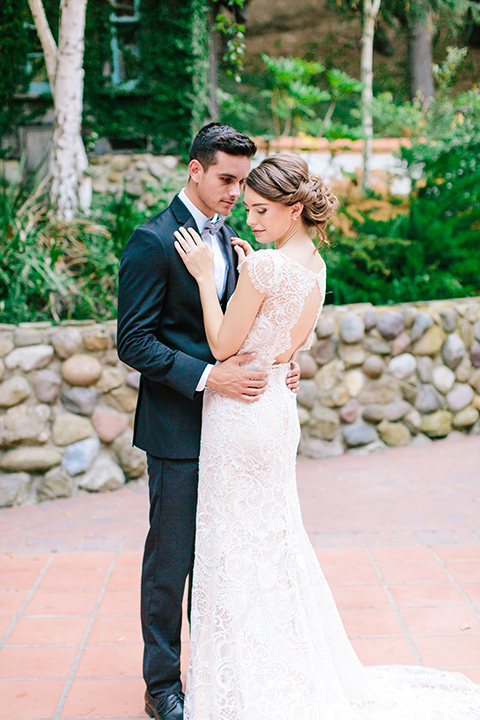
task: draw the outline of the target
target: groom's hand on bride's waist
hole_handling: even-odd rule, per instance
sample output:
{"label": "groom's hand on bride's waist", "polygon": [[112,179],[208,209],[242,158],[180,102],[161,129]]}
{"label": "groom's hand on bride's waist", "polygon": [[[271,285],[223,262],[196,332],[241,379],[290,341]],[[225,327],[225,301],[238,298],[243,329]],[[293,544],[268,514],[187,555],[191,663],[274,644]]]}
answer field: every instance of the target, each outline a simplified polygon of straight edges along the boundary
{"label": "groom's hand on bride's waist", "polygon": [[255,359],[255,353],[251,354],[237,355],[229,358],[225,361],[213,367],[209,375],[206,386],[214,390],[222,395],[247,402],[253,402],[259,399],[265,390],[267,385],[267,373],[254,371],[246,369],[242,365]]}

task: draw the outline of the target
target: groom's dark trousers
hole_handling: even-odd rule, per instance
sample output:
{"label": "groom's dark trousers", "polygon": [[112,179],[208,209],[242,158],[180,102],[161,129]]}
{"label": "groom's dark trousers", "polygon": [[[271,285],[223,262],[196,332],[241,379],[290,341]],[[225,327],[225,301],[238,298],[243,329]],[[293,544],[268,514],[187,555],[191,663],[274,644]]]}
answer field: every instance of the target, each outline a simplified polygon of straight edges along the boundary
{"label": "groom's dark trousers", "polygon": [[[207,363],[215,363],[206,340],[198,286],[175,251],[173,233],[181,226],[196,227],[194,220],[177,195],[166,210],[135,230],[124,251],[119,277],[118,330],[118,353],[121,360],[141,373],[134,431],[134,444],[147,452],[150,496],[150,529],[146,541],[142,572],[141,615],[144,644],[144,679],[152,696],[180,690],[180,638],[183,598],[186,580],[193,567],[195,523],[201,424],[202,394],[196,389]],[[228,267],[225,292],[222,301],[223,308],[236,286],[236,264],[230,241],[234,232],[224,225],[219,236]]]}

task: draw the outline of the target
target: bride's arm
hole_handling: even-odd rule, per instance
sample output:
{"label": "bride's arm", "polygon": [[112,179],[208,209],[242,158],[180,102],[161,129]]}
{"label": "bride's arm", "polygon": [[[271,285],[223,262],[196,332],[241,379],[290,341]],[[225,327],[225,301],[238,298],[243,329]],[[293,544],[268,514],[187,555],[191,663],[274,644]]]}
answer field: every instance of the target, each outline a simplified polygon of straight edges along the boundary
{"label": "bride's arm", "polygon": [[253,323],[265,294],[257,290],[253,285],[247,272],[241,272],[235,292],[230,300],[225,316],[223,314],[216,290],[213,268],[213,251],[202,240],[192,227],[188,230],[181,228],[175,234],[176,239],[175,246],[186,267],[198,283],[203,312],[205,329],[208,343],[213,355],[217,360],[222,361],[238,352]]}

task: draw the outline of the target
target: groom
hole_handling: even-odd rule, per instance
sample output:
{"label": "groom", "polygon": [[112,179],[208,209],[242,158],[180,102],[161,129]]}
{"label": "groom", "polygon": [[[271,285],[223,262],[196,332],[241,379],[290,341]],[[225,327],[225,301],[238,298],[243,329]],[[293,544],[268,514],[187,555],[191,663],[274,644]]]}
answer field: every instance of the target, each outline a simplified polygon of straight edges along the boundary
{"label": "groom", "polygon": [[[119,278],[118,329],[118,354],[121,360],[141,373],[133,443],[147,452],[150,501],[150,529],[146,540],[141,583],[141,615],[144,644],[145,711],[155,720],[180,720],[183,716],[183,696],[180,675],[180,636],[184,588],[193,564],[202,403],[202,392],[207,386],[224,395],[246,402],[255,402],[266,389],[266,374],[244,370],[241,364],[253,359],[253,355],[235,356],[217,365],[207,344],[197,283],[184,266],[174,247],[174,231],[181,226],[194,227],[213,248],[215,282],[223,310],[236,285],[236,254],[232,250],[231,239],[235,233],[217,217],[228,215],[242,191],[256,147],[250,138],[226,125],[211,122],[194,137],[190,153],[189,181],[167,209],[135,230],[124,251]],[[298,386],[299,368],[295,364],[286,384],[295,392]]]}

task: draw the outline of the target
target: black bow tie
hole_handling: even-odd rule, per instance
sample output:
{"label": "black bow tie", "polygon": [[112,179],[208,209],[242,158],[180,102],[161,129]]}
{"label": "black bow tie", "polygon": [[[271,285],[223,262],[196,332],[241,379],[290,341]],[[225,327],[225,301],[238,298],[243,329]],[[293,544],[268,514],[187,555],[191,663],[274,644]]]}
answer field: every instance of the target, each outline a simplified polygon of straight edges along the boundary
{"label": "black bow tie", "polygon": [[210,220],[207,221],[202,231],[201,235],[205,240],[205,236],[209,234],[214,235],[220,231],[223,226],[225,222],[225,218],[218,217],[217,221],[213,222]]}

